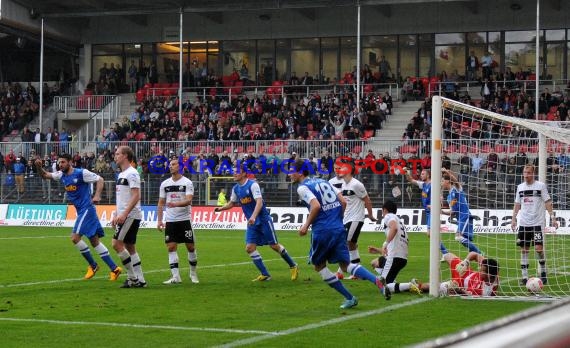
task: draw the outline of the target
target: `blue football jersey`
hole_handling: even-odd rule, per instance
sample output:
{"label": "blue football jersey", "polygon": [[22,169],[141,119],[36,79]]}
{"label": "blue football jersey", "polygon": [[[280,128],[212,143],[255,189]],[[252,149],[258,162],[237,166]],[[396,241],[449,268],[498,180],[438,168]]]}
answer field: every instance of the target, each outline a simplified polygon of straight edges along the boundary
{"label": "blue football jersey", "polygon": [[[256,203],[256,199],[262,198],[260,186],[257,182],[248,179],[243,185],[237,184],[233,187],[231,196],[230,201],[241,205],[243,212],[247,219],[249,219],[253,213],[255,209]],[[256,224],[262,218],[269,216],[269,213],[267,209],[264,200],[263,202],[263,206],[256,219]]]}
{"label": "blue football jersey", "polygon": [[431,211],[430,210],[428,206],[430,205],[431,191],[431,182],[423,182],[422,186],[421,199],[422,205],[426,211],[427,212]]}
{"label": "blue football jersey", "polygon": [[99,176],[85,169],[78,168],[74,168],[71,174],[68,175],[60,171],[52,173],[52,179],[59,180],[64,185],[68,199],[76,208],[78,215],[80,214],[93,205],[91,196],[90,183],[95,182],[99,180]]}
{"label": "blue football jersey", "polygon": [[310,203],[312,199],[316,198],[320,204],[321,208],[318,215],[312,223],[312,228],[313,234],[331,231],[344,230],[342,206],[337,196],[338,192],[329,182],[319,178],[309,178],[299,184],[297,191],[303,203],[310,209]]}
{"label": "blue football jersey", "polygon": [[467,199],[465,194],[463,190],[457,189],[456,187],[452,187],[448,195],[447,201],[448,201],[450,208],[452,212],[457,214],[457,218],[459,223],[464,223],[469,221],[470,211]]}

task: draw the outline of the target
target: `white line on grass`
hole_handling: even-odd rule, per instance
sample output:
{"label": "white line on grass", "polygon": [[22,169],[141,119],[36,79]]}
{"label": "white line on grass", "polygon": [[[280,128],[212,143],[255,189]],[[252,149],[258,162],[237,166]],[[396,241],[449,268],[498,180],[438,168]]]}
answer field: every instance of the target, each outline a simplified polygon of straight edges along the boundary
{"label": "white line on grass", "polygon": [[146,329],[162,329],[169,330],[192,331],[218,332],[229,333],[252,334],[259,334],[272,336],[276,334],[268,331],[254,330],[224,329],[218,328],[187,327],[181,326],[157,325],[133,324],[125,323],[99,322],[77,321],[65,321],[55,320],[37,319],[15,318],[0,318],[0,321],[25,322],[54,324],[59,325],[77,325],[96,326],[119,327],[137,328]]}
{"label": "white line on grass", "polygon": [[241,346],[256,343],[276,337],[290,335],[303,331],[311,330],[352,320],[362,318],[387,312],[422,303],[434,299],[431,297],[423,297],[414,300],[377,309],[332,319],[310,324],[281,331],[273,332],[258,336],[237,340],[217,347],[220,348],[228,348]]}
{"label": "white line on grass", "polygon": [[[73,278],[69,279],[64,279],[43,281],[22,283],[8,284],[0,284],[0,288],[24,287],[28,286],[43,285],[59,283],[68,282],[84,281],[84,278]],[[247,265],[251,264],[251,261],[243,262],[239,262],[226,264],[222,264],[204,265],[199,267],[200,269],[219,268],[223,267],[240,266]],[[155,273],[164,272],[170,271],[170,269],[158,269],[156,270],[152,270],[144,271],[145,274],[151,273]],[[283,259],[281,258],[277,259],[269,259],[263,261],[268,262],[279,261]],[[102,276],[98,276],[93,279],[102,279],[107,278]],[[305,258],[305,256],[301,257],[293,257],[294,259],[299,258]]]}
{"label": "white line on grass", "polygon": [[0,240],[10,240],[29,239],[38,239],[57,238],[69,238],[69,235],[65,235],[67,236],[34,236],[16,237],[0,237]]}

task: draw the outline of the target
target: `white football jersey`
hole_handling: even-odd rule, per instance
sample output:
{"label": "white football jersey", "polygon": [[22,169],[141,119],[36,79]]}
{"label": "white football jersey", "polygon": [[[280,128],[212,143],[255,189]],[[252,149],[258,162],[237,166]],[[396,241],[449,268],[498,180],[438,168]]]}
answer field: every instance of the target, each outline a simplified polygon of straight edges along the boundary
{"label": "white football jersey", "polygon": [[408,255],[408,238],[406,229],[404,225],[398,216],[392,213],[388,213],[383,219],[384,223],[384,227],[386,236],[388,236],[390,229],[389,225],[391,221],[396,221],[398,226],[398,230],[396,236],[388,243],[387,248],[387,253],[388,257],[396,258],[400,258],[407,259]]}
{"label": "white football jersey", "polygon": [[[116,187],[116,207],[117,205],[116,214],[118,215],[125,211],[131,198],[131,188],[138,188],[140,191],[141,185],[140,175],[137,170],[130,165],[129,168],[121,172],[118,176]],[[140,199],[129,213],[127,217],[135,219],[142,219],[142,215],[140,203]]]}
{"label": "white football jersey", "polygon": [[[159,198],[164,199],[166,204],[185,200],[188,195],[194,195],[194,190],[192,181],[186,177],[183,176],[176,181],[171,177],[163,181],[160,186]],[[191,205],[181,207],[170,207],[166,206],[165,211],[165,221],[168,222],[185,221],[191,219]]]}
{"label": "white football jersey", "polygon": [[364,221],[365,215],[365,209],[364,198],[368,195],[366,190],[363,184],[359,180],[352,178],[348,183],[343,179],[341,190],[343,196],[347,202],[347,205],[344,214],[343,223],[345,224],[349,222],[356,221]]}
{"label": "white football jersey", "polygon": [[545,226],[546,222],[545,203],[551,199],[546,185],[543,182],[535,181],[530,185],[524,182],[518,185],[514,203],[518,203],[522,206],[517,217],[518,226]]}
{"label": "white football jersey", "polygon": [[338,189],[340,191],[344,182],[344,179],[340,178],[336,176],[329,179],[329,183],[334,187]]}

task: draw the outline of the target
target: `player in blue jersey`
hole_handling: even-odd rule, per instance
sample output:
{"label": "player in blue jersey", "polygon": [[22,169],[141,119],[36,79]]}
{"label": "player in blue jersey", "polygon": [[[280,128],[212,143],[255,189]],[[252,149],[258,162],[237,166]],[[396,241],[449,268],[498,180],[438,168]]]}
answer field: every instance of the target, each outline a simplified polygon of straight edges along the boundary
{"label": "player in blue jersey", "polygon": [[234,180],[238,183],[233,187],[229,203],[221,207],[216,207],[214,211],[219,212],[240,205],[247,220],[246,241],[246,250],[253,262],[261,273],[252,281],[266,281],[271,279],[270,274],[264,264],[261,255],[257,250],[257,246],[269,245],[275,251],[286,261],[290,268],[291,276],[291,280],[295,281],[298,277],[298,265],[292,260],[284,246],[278,243],[272,219],[263,200],[259,184],[255,181],[248,178],[248,171],[244,162],[241,167],[235,169],[233,174]]}
{"label": "player in blue jersey", "polygon": [[309,208],[308,218],[298,232],[302,236],[306,235],[310,226],[312,227],[311,246],[309,258],[315,269],[326,283],[345,297],[345,301],[340,306],[343,310],[358,305],[358,299],[349,292],[339,280],[336,274],[327,267],[327,263],[338,263],[343,272],[347,272],[359,278],[368,280],[377,286],[384,294],[388,301],[392,295],[386,286],[383,277],[377,277],[359,264],[351,263],[346,238],[346,230],[343,223],[343,214],[346,204],[341,192],[336,189],[328,182],[319,178],[308,178],[310,170],[310,163],[301,159],[294,162],[292,171],[289,175],[292,182],[299,184],[297,191],[303,204]]}
{"label": "player in blue jersey", "polygon": [[442,169],[443,174],[442,183],[442,189],[449,191],[447,199],[450,209],[446,210],[447,209],[441,210],[443,214],[449,215],[457,220],[457,230],[455,239],[468,249],[471,252],[475,252],[481,255],[481,252],[473,242],[474,233],[473,226],[473,221],[466,195],[457,179],[453,173],[446,169]]}
{"label": "player in blue jersey", "polygon": [[[82,240],[82,236],[88,237],[94,249],[100,256],[110,269],[110,280],[115,281],[122,272],[122,269],[115,264],[109,254],[108,250],[100,240],[104,235],[103,229],[99,221],[94,204],[100,201],[100,197],[104,184],[103,178],[85,169],[75,168],[71,165],[71,156],[68,154],[61,154],[58,159],[59,171],[51,173],[47,172],[43,169],[43,162],[39,159],[34,162],[39,174],[45,179],[59,180],[63,185],[67,194],[67,199],[75,206],[77,213],[77,218],[71,234],[71,240],[89,264],[87,271],[84,277],[86,279],[91,279],[99,269],[98,263],[94,260],[88,245]],[[95,193],[92,198],[90,187],[91,183],[96,183]]]}
{"label": "player in blue jersey", "polygon": [[[421,191],[421,202],[426,214],[427,222],[427,234],[429,238],[431,231],[431,172],[427,169],[423,169],[420,174],[420,180],[416,180],[412,177],[408,171],[405,172],[405,176],[410,183],[417,186]],[[444,261],[443,256],[448,253],[448,251],[443,243],[444,242],[440,242],[440,250],[442,254],[442,260],[440,261]]]}

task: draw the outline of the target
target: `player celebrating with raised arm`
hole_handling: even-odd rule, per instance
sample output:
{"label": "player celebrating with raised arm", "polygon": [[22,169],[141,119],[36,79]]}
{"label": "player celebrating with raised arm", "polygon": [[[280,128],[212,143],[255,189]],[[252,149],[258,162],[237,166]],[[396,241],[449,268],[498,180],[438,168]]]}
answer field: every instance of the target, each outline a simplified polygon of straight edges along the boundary
{"label": "player celebrating with raised arm", "polygon": [[[347,234],[347,242],[349,253],[351,263],[360,264],[360,256],[358,250],[358,240],[365,217],[365,212],[368,211],[368,218],[373,222],[378,221],[373,215],[372,204],[365,187],[359,180],[353,177],[355,168],[353,163],[346,163],[345,166],[335,166],[336,177],[329,180],[329,183],[340,190],[347,204],[344,213],[343,221]],[[344,275],[339,267],[337,274],[338,279],[343,279]],[[353,275],[351,279],[355,278]]]}
{"label": "player celebrating with raised arm", "polygon": [[529,264],[528,259],[529,247],[533,244],[540,266],[540,277],[544,285],[547,283],[547,275],[546,260],[544,250],[544,229],[546,224],[544,210],[548,211],[551,220],[554,227],[558,228],[558,223],[555,219],[551,197],[548,192],[547,186],[542,182],[535,179],[535,166],[528,164],[523,167],[523,176],[524,182],[518,185],[516,193],[512,217],[512,227],[513,231],[517,231],[517,239],[516,243],[521,249],[521,268],[522,274],[521,285],[525,285],[528,279],[528,270]]}
{"label": "player celebrating with raised arm", "polygon": [[[415,180],[411,175],[407,169],[405,172],[405,176],[410,183],[417,186],[421,191],[421,202],[423,207],[426,214],[427,224],[427,234],[430,238],[431,230],[431,174],[429,169],[423,169],[420,174],[420,180]],[[440,250],[442,254],[442,261],[444,261],[443,256],[448,252],[443,242],[440,242]]]}
{"label": "player celebrating with raised arm", "polygon": [[266,281],[272,279],[263,262],[262,257],[257,250],[257,246],[268,245],[283,258],[290,268],[291,276],[291,280],[297,280],[299,271],[298,266],[289,255],[284,246],[278,243],[272,219],[265,205],[259,184],[255,181],[248,178],[247,167],[247,163],[242,163],[240,167],[234,169],[233,177],[236,182],[232,190],[230,201],[222,207],[216,207],[213,211],[218,212],[240,205],[247,220],[246,239],[246,251],[261,274],[252,281]]}
{"label": "player celebrating with raised arm", "polygon": [[442,189],[449,191],[447,199],[450,209],[442,209],[442,214],[449,215],[457,218],[457,230],[455,239],[468,249],[471,252],[475,252],[481,255],[481,252],[473,242],[474,235],[473,222],[473,218],[470,212],[469,205],[464,191],[456,176],[449,170],[444,168],[442,170],[443,174],[442,181]]}
{"label": "player celebrating with raised arm", "polygon": [[116,231],[113,237],[113,247],[118,254],[127,270],[128,278],[122,286],[124,288],[143,288],[148,286],[144,278],[141,266],[141,260],[136,250],[135,244],[142,216],[140,205],[140,192],[141,184],[139,172],[130,164],[134,162],[134,154],[132,149],[127,146],[119,146],[115,153],[114,160],[121,170],[118,176],[116,187],[116,211],[112,220],[112,224]]}
{"label": "player celebrating with raised arm", "polygon": [[[178,159],[174,159],[170,161],[169,166],[171,177],[163,181],[160,186],[157,213],[158,220],[157,225],[160,232],[164,230],[165,236],[165,241],[168,251],[168,256],[171,273],[171,278],[163,282],[163,284],[174,284],[181,283],[181,279],[179,269],[179,259],[177,251],[177,247],[178,243],[185,243],[188,253],[188,259],[190,266],[190,270],[189,275],[192,283],[200,283],[196,272],[197,262],[197,257],[195,248],[194,233],[191,224],[191,204],[194,192],[193,184],[191,180],[183,176],[180,172],[180,164]],[[166,204],[166,225],[163,220],[163,211]]]}
{"label": "player celebrating with raised arm", "polygon": [[[35,160],[35,165],[39,174],[45,179],[60,180],[66,190],[67,198],[74,206],[77,212],[77,217],[71,235],[71,240],[76,247],[89,264],[87,271],[84,277],[86,279],[91,279],[100,268],[93,258],[88,245],[82,240],[82,236],[87,237],[96,251],[111,270],[110,275],[110,280],[115,281],[121,273],[122,269],[116,265],[110,256],[107,248],[100,240],[104,235],[104,231],[98,218],[94,204],[100,201],[101,194],[104,184],[103,178],[87,169],[75,168],[71,165],[71,156],[68,154],[61,154],[58,159],[59,171],[51,173],[47,172],[43,169],[43,161],[39,159]],[[91,199],[90,183],[96,183],[95,192]]]}
{"label": "player celebrating with raised arm", "polygon": [[377,286],[384,294],[388,301],[392,295],[385,285],[385,281],[382,277],[378,278],[359,264],[351,263],[346,240],[346,231],[343,224],[342,217],[346,203],[341,193],[325,180],[318,178],[308,179],[310,163],[300,159],[294,163],[292,171],[289,175],[292,183],[298,183],[297,191],[301,200],[309,210],[309,215],[298,233],[302,236],[306,235],[310,226],[312,226],[311,247],[309,258],[315,269],[329,286],[344,296],[345,300],[340,308],[345,309],[355,307],[358,303],[358,299],[349,292],[339,280],[337,276],[327,267],[327,263],[338,263],[342,270],[360,278],[368,280]]}

